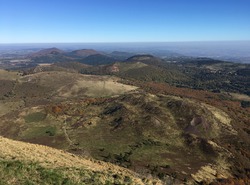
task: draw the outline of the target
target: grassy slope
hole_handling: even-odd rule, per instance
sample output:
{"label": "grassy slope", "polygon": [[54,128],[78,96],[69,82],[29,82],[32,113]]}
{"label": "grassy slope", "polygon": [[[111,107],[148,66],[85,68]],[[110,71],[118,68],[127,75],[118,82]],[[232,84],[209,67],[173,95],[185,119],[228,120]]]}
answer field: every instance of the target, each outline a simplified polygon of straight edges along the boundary
{"label": "grassy slope", "polygon": [[[0,137],[0,145],[1,149],[0,154],[0,184],[115,184],[143,184],[142,180],[133,172],[117,166],[111,165],[113,164],[81,158],[74,155],[58,150],[49,147],[25,143],[24,142],[16,141]],[[149,184],[154,181],[146,180]]]}

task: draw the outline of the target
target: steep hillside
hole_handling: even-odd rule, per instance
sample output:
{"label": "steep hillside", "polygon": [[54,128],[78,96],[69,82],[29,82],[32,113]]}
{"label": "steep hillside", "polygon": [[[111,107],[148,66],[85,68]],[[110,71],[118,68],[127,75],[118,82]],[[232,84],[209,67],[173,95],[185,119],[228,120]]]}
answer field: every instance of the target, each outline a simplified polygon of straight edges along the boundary
{"label": "steep hillside", "polygon": [[132,79],[144,81],[149,81],[164,82],[172,84],[176,84],[181,81],[184,82],[188,80],[188,77],[184,74],[177,70],[171,66],[167,67],[163,67],[159,65],[151,65],[146,63],[148,62],[134,62],[130,63],[120,64],[116,66],[118,66],[119,72],[115,73],[112,73],[123,78],[130,79]]}
{"label": "steep hillside", "polygon": [[156,183],[161,184],[160,181],[145,178],[144,183],[142,180],[136,173],[120,167],[107,163],[90,159],[79,158],[78,156],[48,147],[39,145],[30,144],[18,141],[14,141],[6,138],[0,137],[0,183],[3,184],[17,185],[32,184],[97,184],[95,185],[104,184],[151,184]]}

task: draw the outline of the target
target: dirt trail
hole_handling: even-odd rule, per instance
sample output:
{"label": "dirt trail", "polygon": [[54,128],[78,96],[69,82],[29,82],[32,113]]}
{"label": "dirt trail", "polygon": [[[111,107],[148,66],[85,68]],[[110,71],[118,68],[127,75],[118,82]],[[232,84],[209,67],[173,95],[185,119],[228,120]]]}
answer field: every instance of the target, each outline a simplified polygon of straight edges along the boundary
{"label": "dirt trail", "polygon": [[70,146],[74,143],[73,142],[70,138],[68,134],[66,128],[67,126],[66,117],[65,120],[63,124],[62,129],[64,133],[66,139]]}

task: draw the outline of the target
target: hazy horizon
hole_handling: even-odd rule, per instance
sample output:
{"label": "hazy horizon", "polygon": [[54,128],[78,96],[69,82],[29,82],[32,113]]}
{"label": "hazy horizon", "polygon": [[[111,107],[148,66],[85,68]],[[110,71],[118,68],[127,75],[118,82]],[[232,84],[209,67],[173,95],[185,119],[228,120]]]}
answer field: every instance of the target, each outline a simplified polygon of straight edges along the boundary
{"label": "hazy horizon", "polygon": [[238,62],[250,63],[250,41],[208,41],[204,42],[128,42],[98,43],[28,43],[6,44],[0,44],[0,51],[3,52],[7,51],[30,50],[38,50],[55,47],[64,50],[90,49],[94,49],[100,51],[106,52],[119,51],[137,53],[145,53],[163,57],[171,52],[185,56],[200,57],[207,57],[217,59],[233,61]]}

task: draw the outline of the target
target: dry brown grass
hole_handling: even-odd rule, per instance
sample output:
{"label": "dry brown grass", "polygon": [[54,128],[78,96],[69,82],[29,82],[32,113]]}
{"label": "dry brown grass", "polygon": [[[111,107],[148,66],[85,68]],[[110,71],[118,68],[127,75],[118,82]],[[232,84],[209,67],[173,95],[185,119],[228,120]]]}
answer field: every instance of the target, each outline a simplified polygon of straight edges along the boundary
{"label": "dry brown grass", "polygon": [[[134,184],[144,184],[137,174],[131,171],[121,167],[116,166],[110,163],[81,158],[63,151],[54,149],[46,146],[31,144],[23,142],[11,140],[6,138],[0,137],[0,159],[9,161],[11,160],[15,160],[29,162],[38,162],[42,166],[48,168],[68,167],[81,168],[87,169],[93,171],[100,171],[106,173],[118,174],[123,176],[127,176],[131,178]],[[157,183],[160,184],[160,182]]]}
{"label": "dry brown grass", "polygon": [[201,167],[201,169],[196,173],[191,175],[192,177],[195,181],[200,183],[205,181],[207,183],[211,183],[218,178],[223,179],[227,179],[232,177],[232,175],[228,172],[230,167],[230,165],[226,162],[224,158],[223,159],[222,157],[217,159],[217,165],[208,165]]}
{"label": "dry brown grass", "polygon": [[118,82],[120,79],[116,77],[106,76],[84,75],[76,73],[50,71],[52,72],[41,72],[25,76],[20,79],[20,82],[26,82],[33,83],[39,85],[43,87],[48,87],[53,95],[53,96],[57,95],[62,98],[77,97],[81,96],[96,97],[102,97],[118,95],[137,89],[137,87],[123,84]]}
{"label": "dry brown grass", "polygon": [[16,101],[10,102],[12,101],[8,102],[0,101],[0,117],[10,112],[17,110],[22,106],[24,105],[24,103],[21,99],[20,101]]}
{"label": "dry brown grass", "polygon": [[67,97],[71,97],[79,94],[82,90],[84,91],[84,95],[91,97],[101,97],[117,95],[127,93],[125,92],[131,91],[136,89],[138,88],[133,86],[122,84],[116,81],[120,80],[118,78],[110,77],[105,76],[101,77],[86,75],[81,75],[81,77],[72,84],[70,88],[67,87],[69,86],[64,86],[58,91],[61,96]]}
{"label": "dry brown grass", "polygon": [[17,72],[5,71],[7,70],[0,69],[0,80],[15,80],[20,78],[20,74]]}
{"label": "dry brown grass", "polygon": [[250,101],[250,96],[243,94],[234,93],[230,93],[230,95],[231,95],[233,99],[246,101]]}

